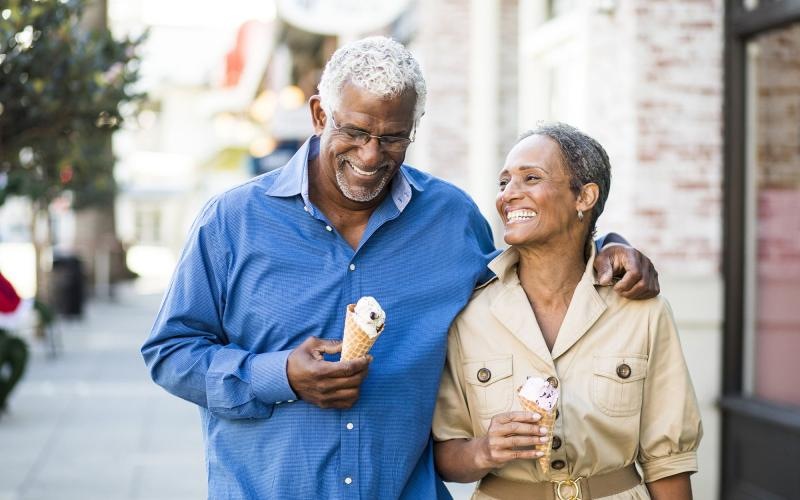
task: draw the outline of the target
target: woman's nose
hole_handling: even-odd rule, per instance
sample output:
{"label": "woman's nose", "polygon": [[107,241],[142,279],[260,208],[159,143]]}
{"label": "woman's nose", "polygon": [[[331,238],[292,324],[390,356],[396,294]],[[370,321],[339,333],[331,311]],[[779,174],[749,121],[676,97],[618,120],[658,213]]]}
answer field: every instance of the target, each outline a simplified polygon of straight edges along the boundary
{"label": "woman's nose", "polygon": [[513,180],[508,182],[502,190],[500,195],[502,200],[507,202],[516,199],[520,196],[520,192],[515,182]]}

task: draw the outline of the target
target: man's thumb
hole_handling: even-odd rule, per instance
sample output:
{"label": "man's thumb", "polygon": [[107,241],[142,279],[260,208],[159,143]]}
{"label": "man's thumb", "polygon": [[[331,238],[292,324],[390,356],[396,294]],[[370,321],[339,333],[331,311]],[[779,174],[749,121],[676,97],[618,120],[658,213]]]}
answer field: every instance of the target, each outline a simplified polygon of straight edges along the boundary
{"label": "man's thumb", "polygon": [[597,262],[596,268],[598,275],[598,280],[601,285],[607,285],[611,284],[613,276],[613,269],[611,264],[608,259],[604,259]]}

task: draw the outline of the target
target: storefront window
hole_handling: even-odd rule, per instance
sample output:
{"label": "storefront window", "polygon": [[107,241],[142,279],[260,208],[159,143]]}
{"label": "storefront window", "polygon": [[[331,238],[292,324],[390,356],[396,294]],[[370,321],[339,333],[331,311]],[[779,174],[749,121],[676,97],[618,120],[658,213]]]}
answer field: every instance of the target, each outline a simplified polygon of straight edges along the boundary
{"label": "storefront window", "polygon": [[749,259],[745,293],[747,309],[745,315],[747,328],[745,351],[747,388],[751,395],[776,402],[800,406],[800,284],[800,22],[757,36],[750,41],[747,48],[748,60],[747,104],[748,196],[749,215],[746,221]]}

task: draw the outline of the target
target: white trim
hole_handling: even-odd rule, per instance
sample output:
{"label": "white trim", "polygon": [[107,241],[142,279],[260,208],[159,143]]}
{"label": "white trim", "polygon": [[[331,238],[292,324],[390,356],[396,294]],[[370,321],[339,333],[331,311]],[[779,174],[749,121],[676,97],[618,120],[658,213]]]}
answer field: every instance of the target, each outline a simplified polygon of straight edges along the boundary
{"label": "white trim", "polygon": [[487,180],[495,178],[500,166],[498,162],[499,87],[500,29],[500,11],[499,0],[470,0],[470,31],[469,106],[469,190],[484,216],[489,220],[493,220],[495,211],[496,184]]}

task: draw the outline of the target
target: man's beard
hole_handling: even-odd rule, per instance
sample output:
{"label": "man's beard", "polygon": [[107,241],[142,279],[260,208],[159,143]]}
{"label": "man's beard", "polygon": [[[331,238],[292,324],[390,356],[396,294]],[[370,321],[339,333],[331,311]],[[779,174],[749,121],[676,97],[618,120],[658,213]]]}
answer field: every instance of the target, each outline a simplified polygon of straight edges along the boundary
{"label": "man's beard", "polygon": [[339,189],[345,197],[352,201],[359,202],[368,202],[373,200],[378,197],[391,179],[390,173],[393,171],[394,162],[386,161],[379,166],[375,175],[380,177],[377,183],[374,187],[355,187],[350,185],[347,180],[344,171],[352,165],[361,170],[366,170],[363,164],[351,157],[345,154],[336,155],[336,179]]}

